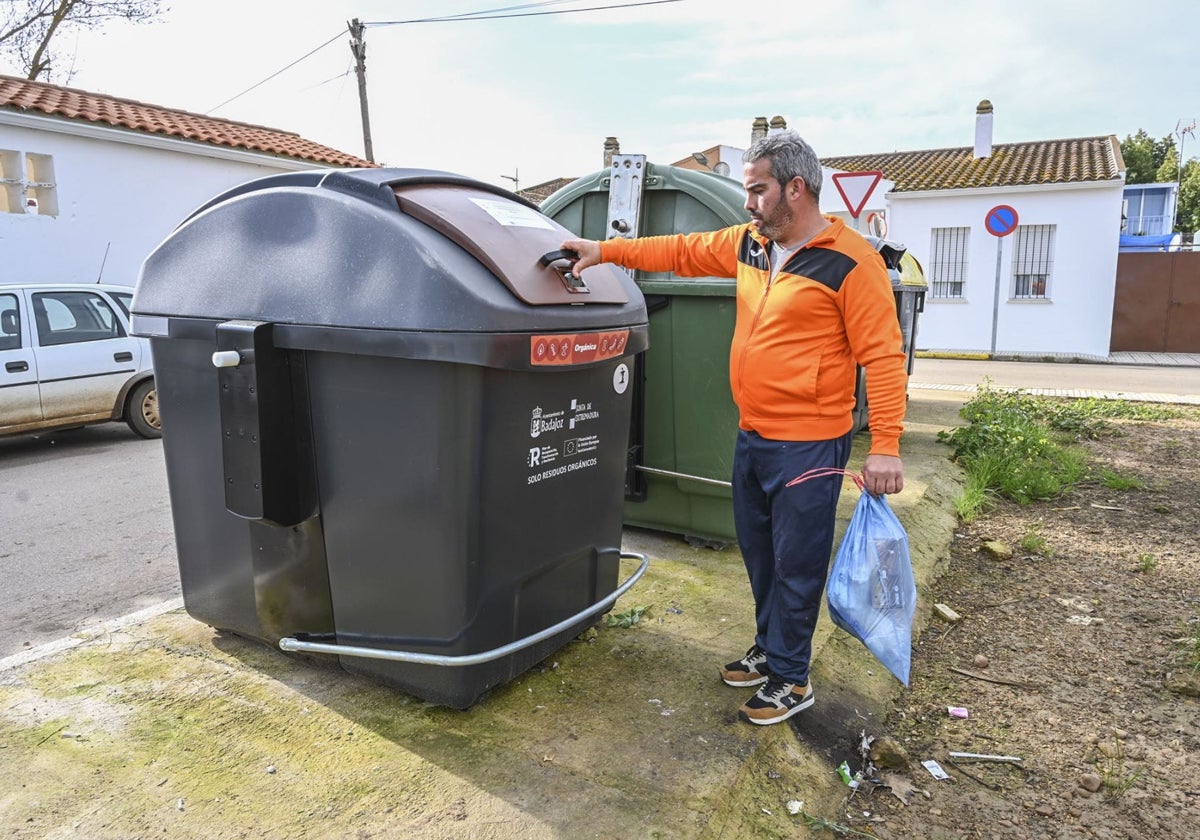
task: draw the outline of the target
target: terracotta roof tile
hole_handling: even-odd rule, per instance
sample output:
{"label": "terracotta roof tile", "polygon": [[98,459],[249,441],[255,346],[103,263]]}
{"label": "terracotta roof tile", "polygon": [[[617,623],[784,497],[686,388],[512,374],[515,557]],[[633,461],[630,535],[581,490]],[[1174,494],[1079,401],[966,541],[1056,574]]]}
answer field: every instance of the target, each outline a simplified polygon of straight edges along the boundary
{"label": "terracotta roof tile", "polygon": [[1119,180],[1124,165],[1115,136],[1093,137],[993,145],[992,155],[986,158],[975,158],[973,147],[967,147],[822,158],[822,164],[833,169],[848,171],[879,170],[895,184],[894,191],[901,192]]}
{"label": "terracotta roof tile", "polygon": [[531,187],[519,190],[517,194],[526,199],[536,204],[540,204],[553,193],[577,179],[571,178],[558,178]]}
{"label": "terracotta roof tile", "polygon": [[372,167],[376,165],[363,159],[305,139],[291,132],[201,115],[178,110],[0,74],[0,109],[37,112],[50,116],[84,120],[117,128],[167,136],[201,143],[255,151],[338,167]]}

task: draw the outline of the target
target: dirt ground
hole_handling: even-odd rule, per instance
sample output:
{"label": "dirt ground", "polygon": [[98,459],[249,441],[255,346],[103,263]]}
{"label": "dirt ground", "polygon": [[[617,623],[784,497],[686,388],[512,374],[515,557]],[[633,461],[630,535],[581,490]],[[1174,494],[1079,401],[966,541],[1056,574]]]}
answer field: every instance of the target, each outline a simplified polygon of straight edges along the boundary
{"label": "dirt ground", "polygon": [[[934,585],[929,602],[945,604],[962,617],[957,623],[934,619],[915,645],[911,685],[887,719],[886,732],[907,754],[896,759],[900,769],[878,769],[882,787],[864,783],[846,800],[837,826],[844,835],[900,838],[1197,838],[1200,834],[1200,671],[1189,665],[1200,653],[1200,413],[1186,419],[1151,423],[1120,422],[1117,434],[1085,444],[1093,467],[1140,479],[1144,487],[1116,491],[1093,479],[1059,498],[1023,507],[1007,502],[956,530],[949,570]],[[954,758],[951,752],[1018,757],[1018,764]],[[921,763],[934,759],[950,778],[938,781]],[[949,707],[965,709],[966,718],[952,715]]]}

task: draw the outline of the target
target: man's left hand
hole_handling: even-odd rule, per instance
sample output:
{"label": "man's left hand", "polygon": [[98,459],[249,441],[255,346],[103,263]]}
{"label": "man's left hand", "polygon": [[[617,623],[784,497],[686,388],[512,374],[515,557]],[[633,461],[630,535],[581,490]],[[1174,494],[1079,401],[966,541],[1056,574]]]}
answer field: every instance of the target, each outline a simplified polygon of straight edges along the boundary
{"label": "man's left hand", "polygon": [[904,485],[902,460],[898,457],[887,455],[873,454],[866,457],[862,471],[865,489],[873,495],[900,493]]}

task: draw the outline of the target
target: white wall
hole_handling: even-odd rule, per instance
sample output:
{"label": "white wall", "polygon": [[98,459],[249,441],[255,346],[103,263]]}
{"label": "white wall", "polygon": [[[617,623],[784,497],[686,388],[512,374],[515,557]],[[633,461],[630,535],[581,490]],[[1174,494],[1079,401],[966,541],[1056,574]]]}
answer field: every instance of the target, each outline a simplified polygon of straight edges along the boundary
{"label": "white wall", "polygon": [[[997,190],[956,191],[953,197],[931,193],[890,194],[888,207],[889,239],[903,243],[928,271],[932,227],[970,227],[967,281],[963,300],[934,300],[930,291],[918,323],[917,349],[926,350],[1069,353],[1106,356],[1109,352],[1115,285],[1123,183],[1107,182],[1097,185],[1065,185]],[[987,232],[983,222],[988,211],[997,204],[1008,204],[1017,211],[1020,225],[1055,225],[1054,261],[1049,288],[1049,300],[1011,300],[1014,235],[998,239]],[[995,306],[998,242],[1000,249],[1000,300]],[[995,349],[991,344],[994,312],[998,326]]]}
{"label": "white wall", "polygon": [[[52,155],[59,211],[57,216],[0,213],[0,282],[96,282],[103,266],[103,283],[134,286],[143,260],[189,213],[217,194],[242,182],[280,172],[317,166],[276,160],[267,155],[241,154],[246,160],[232,160],[184,151],[200,144],[157,142],[162,148],[133,145],[102,138],[58,133],[38,128],[0,124],[0,149]],[[129,132],[106,130],[108,137],[128,136]]]}

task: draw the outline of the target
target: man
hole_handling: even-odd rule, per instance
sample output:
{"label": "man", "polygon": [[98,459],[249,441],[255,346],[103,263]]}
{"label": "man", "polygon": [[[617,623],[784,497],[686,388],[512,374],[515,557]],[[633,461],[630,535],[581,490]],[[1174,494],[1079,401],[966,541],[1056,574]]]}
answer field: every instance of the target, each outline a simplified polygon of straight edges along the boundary
{"label": "man", "polygon": [[866,490],[876,495],[901,491],[904,481],[899,445],[906,400],[906,363],[891,285],[882,259],[871,245],[835,217],[821,216],[818,199],[823,174],[816,154],[794,131],[761,138],[744,154],[744,180],[751,223],[705,233],[604,241],[569,239],[561,247],[579,252],[575,273],[604,261],[649,271],[672,271],[681,276],[737,277],[737,315],[730,359],[730,383],[740,415],[732,477],[735,526],[755,602],[756,638],[744,657],[720,668],[723,682],[736,687],[762,686],[739,710],[740,717],[756,725],[784,721],[814,703],[809,677],[811,644],[832,549],[840,476],[813,479],[786,489],[787,482],[812,468],[844,468],[850,453],[857,362],[866,369],[872,441],[862,469]]}

